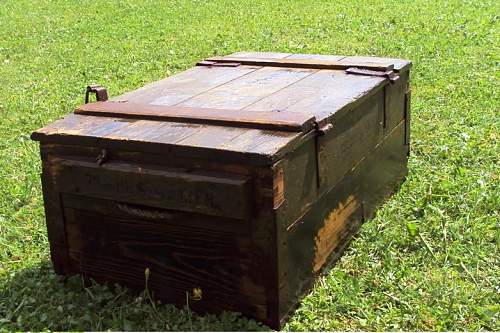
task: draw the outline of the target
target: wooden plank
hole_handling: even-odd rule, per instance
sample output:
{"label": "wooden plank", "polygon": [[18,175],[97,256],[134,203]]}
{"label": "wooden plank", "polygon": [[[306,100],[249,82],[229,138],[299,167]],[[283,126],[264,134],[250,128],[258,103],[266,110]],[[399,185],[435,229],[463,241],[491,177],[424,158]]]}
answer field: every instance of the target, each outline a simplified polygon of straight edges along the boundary
{"label": "wooden plank", "polygon": [[189,107],[210,108],[232,109],[236,110],[241,109],[277,91],[314,73],[316,70],[304,69],[290,69],[267,67],[256,71],[199,95],[179,104],[181,106]]}
{"label": "wooden plank", "polygon": [[297,54],[277,52],[262,52],[243,51],[239,52],[236,52],[224,57],[232,57],[259,58],[278,59],[282,58],[293,59],[308,59],[336,61],[343,59],[345,56],[332,55],[310,54]]}
{"label": "wooden plank", "polygon": [[[169,210],[163,214],[160,210],[158,214],[143,215],[140,219],[146,223],[167,225],[183,227],[190,227],[198,229],[213,231],[226,232],[236,235],[249,235],[250,227],[249,223],[242,223],[241,220],[180,211],[178,210]],[[90,197],[86,196],[63,193],[61,195],[62,205],[66,208],[71,208],[79,210],[93,212],[107,216],[119,218],[132,223],[139,218],[132,212],[122,209],[123,207],[117,201]]]}
{"label": "wooden plank", "polygon": [[345,56],[331,55],[309,54],[293,54],[285,58],[290,59],[304,59],[319,60],[334,61],[338,61],[344,58],[345,58]]}
{"label": "wooden plank", "polygon": [[286,131],[307,132],[313,128],[315,119],[312,115],[300,114],[293,114],[269,111],[248,113],[243,111],[235,110],[207,108],[205,107],[160,106],[125,102],[96,102],[81,105],[75,110],[75,114],[133,119],[164,121],[172,121],[186,123],[209,124],[238,127],[246,127]]}
{"label": "wooden plank", "polygon": [[198,132],[203,125],[192,124],[157,122],[158,121],[143,120],[139,120],[126,127],[102,137],[105,140],[115,140],[119,142],[128,143],[131,141],[146,145],[149,143],[161,143],[167,145],[172,145]]}
{"label": "wooden plank", "polygon": [[373,64],[378,64],[382,66],[388,66],[392,65],[396,71],[400,71],[400,72],[408,70],[412,65],[410,61],[404,59],[388,58],[379,57],[365,56],[347,56],[340,61],[343,63],[355,63],[364,64],[368,63]]}
{"label": "wooden plank", "polygon": [[254,71],[261,67],[244,66],[240,66],[236,68],[222,67],[195,67],[164,79],[147,85],[138,89],[113,98],[112,101],[126,101],[143,104],[162,105],[174,105],[203,92],[223,84]]}
{"label": "wooden plank", "polygon": [[[153,149],[155,144],[166,145],[164,149],[158,148],[152,152],[167,154],[173,153],[179,157],[182,150],[191,152],[193,157],[202,158],[206,155],[212,159],[217,160],[230,157],[231,153],[239,153],[242,159],[248,164],[252,164],[252,155],[267,156],[272,159],[277,159],[288,150],[284,148],[295,142],[301,137],[301,133],[237,128],[205,125],[174,123],[163,123],[152,121],[138,121],[123,128],[103,136],[100,140],[113,140],[129,146],[134,142],[140,143],[142,148]],[[198,149],[208,149],[216,151],[208,151],[204,155]]]}
{"label": "wooden plank", "polygon": [[216,148],[221,147],[226,145],[234,139],[246,132],[238,128],[224,127],[226,128],[221,128],[216,131],[211,130],[199,131],[188,137],[176,143],[180,145],[194,146]]}
{"label": "wooden plank", "polygon": [[149,169],[145,169],[127,164],[110,162],[99,166],[95,163],[81,161],[59,160],[57,164],[57,177],[54,181],[58,191],[66,193],[84,193],[89,196],[119,201],[126,205],[132,204],[145,205],[152,208],[137,208],[146,214],[155,207],[241,219],[248,219],[252,213],[251,181],[248,177],[229,175],[218,176]]}
{"label": "wooden plank", "polygon": [[[219,126],[160,122],[145,120],[122,120],[114,118],[85,116],[72,114],[45,127],[32,133],[32,139],[48,143],[68,145],[98,146],[102,148],[127,150],[128,151],[139,151],[178,158],[183,157],[196,158],[200,160],[213,161],[223,160],[229,163],[239,163],[243,161],[250,166],[270,165],[290,148],[301,137],[301,133],[284,132],[250,129],[236,129],[242,132],[240,141],[239,136],[231,137],[225,142],[218,140],[214,142],[206,141],[199,146],[192,146],[188,144],[175,145],[180,141],[199,132],[204,132],[199,134],[216,137],[218,133],[225,132],[228,128]],[[100,135],[94,135],[95,131],[94,125],[97,129]]]}
{"label": "wooden plank", "polygon": [[111,216],[102,215],[96,212],[67,208],[64,212],[66,217],[69,242],[69,252],[74,264],[86,278],[93,278],[100,282],[116,282],[139,291],[144,290],[144,272],[147,267],[150,272],[148,288],[159,299],[185,307],[186,294],[191,295],[194,288],[201,288],[203,297],[198,301],[190,300],[190,308],[195,311],[206,311],[217,312],[224,309],[244,312],[248,315],[257,315],[260,307],[266,307],[267,297],[263,286],[254,282],[255,255],[248,238],[224,232],[182,227],[177,225],[147,222],[138,219],[134,220]]}
{"label": "wooden plank", "polygon": [[141,120],[134,120],[136,121],[130,122],[129,126],[123,127],[115,131],[108,134],[103,135],[103,138],[112,138],[118,140],[127,140],[148,141],[155,137],[160,136],[165,133],[167,133],[176,138],[177,141],[182,139],[182,134],[172,131],[171,127],[172,123],[168,123],[155,121]]}
{"label": "wooden plank", "polygon": [[341,71],[321,70],[297,82],[274,94],[262,99],[246,108],[248,111],[258,111],[279,110],[283,113],[301,113],[306,112],[312,114],[316,117],[316,121],[321,122],[330,118],[339,110],[355,102],[359,102],[365,96],[382,85],[386,84],[385,78],[351,75]]}
{"label": "wooden plank", "polygon": [[275,58],[279,59],[280,58],[285,58],[292,55],[291,53],[273,52],[268,52],[248,51],[239,51],[241,52],[236,52],[229,55],[227,56],[230,57],[240,57],[261,58]]}
{"label": "wooden plank", "polygon": [[54,122],[47,126],[32,133],[31,138],[38,141],[45,140],[51,136],[56,137],[69,138],[70,136],[77,137],[84,137],[95,138],[107,135],[122,128],[130,125],[134,121],[114,118],[112,117],[89,117],[81,115],[71,114],[63,118]]}
{"label": "wooden plank", "polygon": [[[68,274],[72,273],[69,268],[69,257],[67,247],[67,241],[64,223],[64,217],[62,211],[61,199],[59,193],[55,190],[54,185],[56,175],[54,170],[50,165],[50,163],[44,162],[41,177],[43,194],[43,198],[48,236],[50,247],[50,253],[54,271],[59,274]],[[47,161],[48,157],[42,153],[42,159]]]}
{"label": "wooden plank", "polygon": [[372,62],[368,60],[358,61],[358,62],[346,58],[339,61],[328,60],[304,59],[293,59],[285,58],[281,59],[269,58],[256,58],[234,57],[212,57],[198,63],[198,65],[205,66],[210,66],[210,62],[225,63],[240,63],[241,65],[252,66],[284,67],[289,68],[297,68],[343,70],[352,67],[363,69],[379,71],[387,71],[393,69],[394,65],[378,62]]}
{"label": "wooden plank", "polygon": [[294,133],[294,137],[291,137],[289,132],[282,132],[259,130],[249,129],[242,134],[235,137],[226,143],[219,145],[220,149],[225,149],[229,151],[246,151],[250,153],[273,155],[278,153],[279,151],[292,142],[297,140],[302,135],[298,133]]}
{"label": "wooden plank", "polygon": [[[285,228],[292,224],[309,210],[312,204],[318,197],[319,193],[317,167],[317,153],[316,149],[317,139],[312,137],[305,142],[274,165],[273,168],[279,174],[280,169],[284,175],[281,177],[282,185],[277,187],[278,190],[282,187],[283,195],[283,201],[277,208],[275,204],[276,214],[278,219],[282,218],[286,215],[286,222],[284,219],[281,227]],[[275,173],[275,179],[280,178]],[[274,196],[280,196],[278,191]]]}
{"label": "wooden plank", "polygon": [[[211,90],[181,104],[181,106],[212,108],[222,107],[226,109],[239,109],[257,100],[278,90],[291,83],[311,74],[310,70],[289,70],[261,69],[222,86]],[[276,153],[298,137],[283,133],[261,129],[247,129],[241,134],[234,132],[234,135],[227,135],[233,131],[219,130],[215,131],[211,128],[204,128],[193,137],[193,141],[204,147],[209,147],[231,151],[244,151],[250,153],[262,154],[270,156]],[[311,129],[312,122],[304,121],[304,132]],[[240,111],[250,119],[255,119],[253,113]],[[215,139],[218,135],[228,140],[226,141]],[[203,138],[212,138],[212,140],[203,140]],[[303,119],[307,119],[307,115],[303,115]],[[279,112],[274,113],[285,114]]]}
{"label": "wooden plank", "polygon": [[389,132],[404,118],[405,104],[405,94],[407,87],[409,83],[409,72],[404,72],[399,75],[400,77],[394,83],[384,86],[385,94],[385,107],[386,111],[385,113],[384,128],[385,132]]}
{"label": "wooden plank", "polygon": [[[266,168],[252,166],[251,164],[245,163],[236,164],[223,159],[217,160],[206,160],[200,159],[195,156],[189,158],[177,156],[173,157],[160,154],[147,153],[139,151],[134,151],[115,149],[107,149],[109,157],[108,161],[127,164],[132,164],[144,169],[160,169],[164,168],[182,172],[210,172],[235,174],[250,177],[259,182],[271,177],[271,171]],[[102,151],[102,147],[96,147],[54,144],[42,144],[41,149],[43,156],[53,156],[59,159],[80,160],[94,163]]]}

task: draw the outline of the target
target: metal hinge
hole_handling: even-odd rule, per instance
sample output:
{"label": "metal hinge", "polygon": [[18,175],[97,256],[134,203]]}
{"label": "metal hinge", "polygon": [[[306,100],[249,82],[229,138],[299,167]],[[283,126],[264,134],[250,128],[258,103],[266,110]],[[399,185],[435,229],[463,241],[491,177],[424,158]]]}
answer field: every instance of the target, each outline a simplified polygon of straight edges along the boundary
{"label": "metal hinge", "polygon": [[85,94],[85,104],[89,103],[89,101],[90,93],[94,93],[96,96],[96,101],[107,101],[108,99],[108,94],[106,88],[99,85],[91,85],[87,86]]}
{"label": "metal hinge", "polygon": [[398,73],[393,71],[394,70],[383,71],[385,72],[356,68],[358,67],[352,67],[347,69],[346,68],[346,73],[357,75],[373,76],[382,77],[388,79],[390,83],[393,83],[400,78]]}

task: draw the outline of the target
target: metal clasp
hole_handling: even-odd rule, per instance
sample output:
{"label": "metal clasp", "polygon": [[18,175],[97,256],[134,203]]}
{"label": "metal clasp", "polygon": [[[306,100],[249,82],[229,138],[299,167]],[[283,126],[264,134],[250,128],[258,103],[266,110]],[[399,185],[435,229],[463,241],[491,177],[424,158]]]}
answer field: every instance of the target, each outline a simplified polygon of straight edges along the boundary
{"label": "metal clasp", "polygon": [[326,125],[321,125],[317,123],[316,122],[314,127],[317,135],[318,136],[324,136],[329,130],[333,128],[333,125],[330,123],[324,124]]}
{"label": "metal clasp", "polygon": [[108,99],[108,94],[106,88],[99,85],[91,85],[87,86],[85,94],[85,104],[89,103],[89,97],[90,93],[94,93],[96,96],[96,101],[107,101]]}

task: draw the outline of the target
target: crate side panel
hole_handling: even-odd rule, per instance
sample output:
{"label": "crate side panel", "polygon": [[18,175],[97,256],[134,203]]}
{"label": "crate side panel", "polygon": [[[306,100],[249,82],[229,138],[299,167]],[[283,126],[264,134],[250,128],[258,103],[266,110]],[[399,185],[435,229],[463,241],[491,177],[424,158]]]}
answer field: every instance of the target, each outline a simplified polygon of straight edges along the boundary
{"label": "crate side panel", "polygon": [[358,106],[335,121],[332,125],[332,129],[323,136],[318,138],[318,156],[319,178],[320,187],[324,190],[328,190],[343,178],[343,176],[373,149],[383,139],[384,94],[380,91],[368,99]]}
{"label": "crate side panel", "polygon": [[338,183],[335,187],[325,194],[312,206],[310,211],[287,233],[287,281],[279,284],[288,291],[280,300],[280,311],[283,321],[297,305],[300,298],[311,286],[315,276],[331,263],[339,258],[350,239],[357,231],[363,221],[372,217],[377,207],[390,195],[395,191],[407,174],[407,147],[404,143],[404,123],[402,122],[364,159]]}

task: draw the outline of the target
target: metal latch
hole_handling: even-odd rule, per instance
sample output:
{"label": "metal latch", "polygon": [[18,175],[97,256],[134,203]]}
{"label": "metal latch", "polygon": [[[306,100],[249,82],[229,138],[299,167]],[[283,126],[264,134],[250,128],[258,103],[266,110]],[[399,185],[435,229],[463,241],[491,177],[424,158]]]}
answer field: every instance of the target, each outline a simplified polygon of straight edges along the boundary
{"label": "metal latch", "polygon": [[324,136],[329,130],[333,128],[333,125],[330,123],[329,123],[322,125],[318,124],[320,123],[315,123],[315,130],[318,136]]}
{"label": "metal latch", "polygon": [[108,99],[108,94],[106,88],[99,85],[91,85],[87,86],[85,96],[85,104],[89,103],[89,97],[90,93],[94,93],[96,96],[96,101],[107,101]]}
{"label": "metal latch", "polygon": [[395,81],[399,79],[399,77],[398,73],[391,70],[383,71],[385,72],[356,68],[358,67],[353,67],[346,69],[346,73],[358,75],[373,76],[383,77],[389,80],[390,83],[394,83]]}

